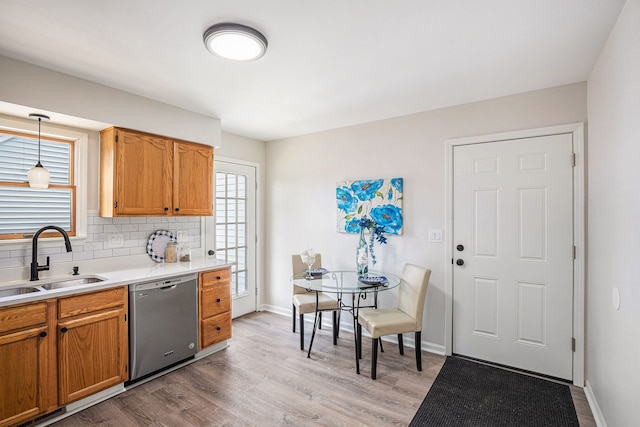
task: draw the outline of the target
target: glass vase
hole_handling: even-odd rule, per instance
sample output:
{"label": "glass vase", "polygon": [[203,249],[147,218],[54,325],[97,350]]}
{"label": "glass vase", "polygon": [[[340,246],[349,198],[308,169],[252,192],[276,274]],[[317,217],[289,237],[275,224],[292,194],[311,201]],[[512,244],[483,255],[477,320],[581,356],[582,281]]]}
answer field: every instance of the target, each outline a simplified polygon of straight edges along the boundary
{"label": "glass vase", "polygon": [[356,254],[357,274],[360,276],[366,276],[368,272],[369,254],[369,248],[365,237],[364,228],[361,228],[359,242],[357,246]]}

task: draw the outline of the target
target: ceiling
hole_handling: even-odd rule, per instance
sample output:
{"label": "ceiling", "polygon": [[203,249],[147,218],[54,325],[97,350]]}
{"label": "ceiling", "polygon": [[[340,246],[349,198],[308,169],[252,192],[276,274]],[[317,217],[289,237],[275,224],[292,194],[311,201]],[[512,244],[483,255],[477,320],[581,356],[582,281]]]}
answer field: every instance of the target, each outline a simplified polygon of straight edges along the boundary
{"label": "ceiling", "polygon": [[[555,86],[586,81],[622,7],[625,0],[258,0],[187,0],[183,1],[125,0],[93,1],[81,0],[0,0],[0,54],[221,119],[223,131],[267,141]],[[208,53],[201,37],[212,23],[235,22],[255,27],[269,39],[267,54],[255,62],[231,62]]]}

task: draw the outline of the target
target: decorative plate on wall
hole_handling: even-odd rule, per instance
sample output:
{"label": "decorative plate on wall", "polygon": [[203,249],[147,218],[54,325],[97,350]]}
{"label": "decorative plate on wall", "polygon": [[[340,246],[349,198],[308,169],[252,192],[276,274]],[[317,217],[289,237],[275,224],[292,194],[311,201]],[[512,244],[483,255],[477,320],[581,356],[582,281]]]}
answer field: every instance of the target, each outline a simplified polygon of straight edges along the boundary
{"label": "decorative plate on wall", "polygon": [[173,233],[167,230],[158,230],[150,235],[147,245],[147,252],[154,261],[159,262],[164,262],[165,256],[165,250],[168,243],[171,242],[177,243],[177,239]]}

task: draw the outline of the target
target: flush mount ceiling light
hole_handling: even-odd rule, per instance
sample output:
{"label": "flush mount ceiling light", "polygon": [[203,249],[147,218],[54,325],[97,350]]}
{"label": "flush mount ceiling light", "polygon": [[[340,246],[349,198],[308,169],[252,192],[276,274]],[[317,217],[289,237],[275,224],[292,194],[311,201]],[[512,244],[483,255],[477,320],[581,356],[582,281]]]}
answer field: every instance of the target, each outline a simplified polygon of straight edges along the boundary
{"label": "flush mount ceiling light", "polygon": [[50,179],[50,172],[45,168],[43,166],[40,161],[41,135],[41,120],[50,120],[50,117],[45,115],[32,113],[28,117],[38,120],[38,161],[36,165],[28,171],[28,179],[30,188],[43,189],[48,188]]}
{"label": "flush mount ceiling light", "polygon": [[257,60],[265,54],[268,44],[266,37],[258,31],[250,27],[239,24],[231,23],[221,23],[212,26],[206,30],[203,36],[204,42],[208,50],[212,53],[225,58],[238,61],[248,61]]}

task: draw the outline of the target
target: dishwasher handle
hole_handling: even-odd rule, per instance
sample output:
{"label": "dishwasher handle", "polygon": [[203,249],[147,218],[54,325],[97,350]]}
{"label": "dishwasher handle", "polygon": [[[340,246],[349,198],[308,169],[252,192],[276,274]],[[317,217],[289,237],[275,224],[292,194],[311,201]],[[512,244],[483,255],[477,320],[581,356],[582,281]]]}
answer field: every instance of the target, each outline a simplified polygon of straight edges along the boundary
{"label": "dishwasher handle", "polygon": [[189,284],[197,285],[197,274],[192,274],[190,275],[170,278],[166,280],[139,283],[129,287],[130,292],[152,290],[156,289],[157,290],[168,291],[176,288],[178,285]]}

